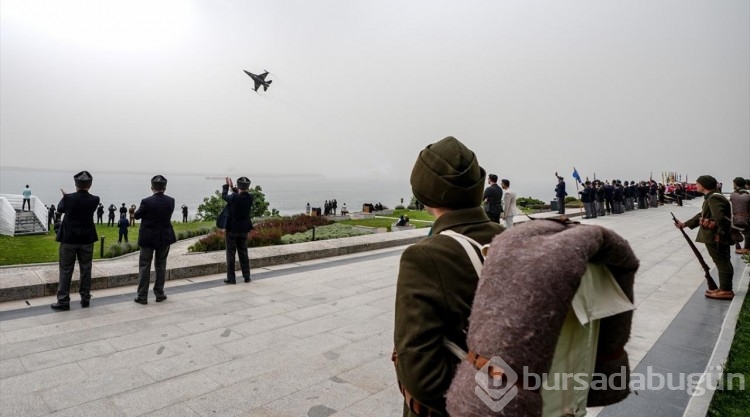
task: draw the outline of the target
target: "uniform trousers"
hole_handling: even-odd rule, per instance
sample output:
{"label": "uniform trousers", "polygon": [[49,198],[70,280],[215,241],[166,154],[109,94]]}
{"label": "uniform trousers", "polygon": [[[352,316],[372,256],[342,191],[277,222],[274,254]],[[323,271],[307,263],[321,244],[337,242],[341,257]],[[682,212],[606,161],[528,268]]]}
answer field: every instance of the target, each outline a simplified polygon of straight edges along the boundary
{"label": "uniform trousers", "polygon": [[558,214],[565,214],[565,197],[559,197],[557,198],[558,204]]}
{"label": "uniform trousers", "polygon": [[716,265],[719,275],[719,290],[732,291],[732,283],[734,271],[731,261],[730,250],[730,244],[705,243],[706,248],[708,253]]}
{"label": "uniform trousers", "polygon": [[137,293],[139,299],[147,299],[150,280],[150,272],[152,260],[154,261],[154,267],[156,276],[153,289],[154,294],[158,297],[164,295],[164,289],[166,274],[166,266],[170,245],[160,247],[141,247],[139,259],[139,281]]}
{"label": "uniform trousers", "polygon": [[81,296],[81,300],[85,301],[90,299],[92,263],[94,244],[71,244],[61,243],[59,247],[59,282],[57,294],[57,299],[60,304],[69,304],[70,300],[69,296],[72,278],[75,266],[76,259],[78,259],[80,274],[79,292]]}
{"label": "uniform trousers", "polygon": [[227,232],[225,236],[226,242],[227,277],[228,281],[233,281],[236,279],[235,270],[235,254],[236,252],[239,259],[243,278],[247,279],[250,278],[250,271],[247,242],[248,234],[244,233]]}

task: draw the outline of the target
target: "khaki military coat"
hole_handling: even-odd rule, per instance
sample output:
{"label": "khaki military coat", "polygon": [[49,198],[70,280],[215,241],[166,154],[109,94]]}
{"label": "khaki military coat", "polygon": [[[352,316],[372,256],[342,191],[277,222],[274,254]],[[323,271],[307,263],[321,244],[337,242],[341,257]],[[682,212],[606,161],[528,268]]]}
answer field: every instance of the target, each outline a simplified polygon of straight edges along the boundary
{"label": "khaki military coat", "polygon": [[[444,336],[466,350],[466,332],[472,303],[478,282],[478,277],[465,250],[451,237],[438,234],[445,230],[451,230],[465,235],[482,244],[489,244],[493,237],[505,229],[501,226],[490,221],[481,207],[451,211],[444,214],[435,221],[429,237],[407,248],[401,256],[397,285],[395,314],[394,345],[397,377],[402,387],[417,401],[431,410],[433,416],[447,415],[444,397],[454,375],[458,359],[443,346]],[[404,416],[416,416],[405,405]]]}
{"label": "khaki military coat", "polygon": [[[699,227],[696,239],[696,242],[703,243],[717,243],[715,239],[718,234],[720,244],[733,244],[729,231],[731,215],[731,207],[728,200],[721,194],[715,191],[712,191],[704,195],[704,199],[701,211],[692,218],[683,223],[691,229]],[[712,230],[706,227],[700,225],[700,218],[709,218],[716,221],[717,227]]]}

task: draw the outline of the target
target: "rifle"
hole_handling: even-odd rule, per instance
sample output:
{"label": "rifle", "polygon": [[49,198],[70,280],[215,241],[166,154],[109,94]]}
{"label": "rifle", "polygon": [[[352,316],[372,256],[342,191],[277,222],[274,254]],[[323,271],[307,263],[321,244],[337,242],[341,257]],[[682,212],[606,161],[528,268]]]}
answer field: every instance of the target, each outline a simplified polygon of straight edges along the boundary
{"label": "rifle", "polygon": [[[691,248],[694,254],[695,254],[705,273],[705,276],[709,290],[715,290],[719,288],[716,283],[710,274],[710,269],[697,248],[690,238],[682,228],[679,229]],[[679,225],[679,221],[676,218],[672,212],[670,212],[673,218],[675,225]]]}

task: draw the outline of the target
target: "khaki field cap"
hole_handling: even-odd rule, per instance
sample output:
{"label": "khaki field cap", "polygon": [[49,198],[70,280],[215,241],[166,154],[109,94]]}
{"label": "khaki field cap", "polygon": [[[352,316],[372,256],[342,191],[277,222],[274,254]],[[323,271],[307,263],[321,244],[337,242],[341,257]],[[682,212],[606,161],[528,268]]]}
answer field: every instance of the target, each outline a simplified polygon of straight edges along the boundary
{"label": "khaki field cap", "polygon": [[93,177],[91,175],[88,171],[84,170],[74,175],[74,181],[76,186],[82,187],[86,187],[91,185]]}
{"label": "khaki field cap", "polygon": [[410,181],[414,196],[423,204],[429,207],[436,207],[457,209],[477,207],[481,204],[486,176],[485,170],[480,166],[474,153],[454,137],[450,136],[430,145],[420,152],[412,171]]}
{"label": "khaki field cap", "polygon": [[700,175],[696,180],[696,182],[702,185],[705,189],[710,190],[715,190],[717,187],[717,181],[713,176],[707,175]]}

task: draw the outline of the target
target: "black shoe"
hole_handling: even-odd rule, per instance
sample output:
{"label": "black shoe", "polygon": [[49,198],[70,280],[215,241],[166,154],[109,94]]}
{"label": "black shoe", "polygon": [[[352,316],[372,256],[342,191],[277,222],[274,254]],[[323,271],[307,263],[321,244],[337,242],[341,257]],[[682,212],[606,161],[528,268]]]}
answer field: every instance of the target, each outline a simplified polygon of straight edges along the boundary
{"label": "black shoe", "polygon": [[161,302],[167,299],[167,296],[164,294],[165,295],[157,296],[155,301],[157,302]]}
{"label": "black shoe", "polygon": [[226,284],[236,284],[236,280],[223,279],[225,280],[223,282]]}
{"label": "black shoe", "polygon": [[81,307],[84,308],[88,308],[90,305],[90,301],[88,300],[81,300]]}
{"label": "black shoe", "polygon": [[244,277],[244,282],[247,283],[251,282],[251,278],[250,277],[246,277],[245,279]]}
{"label": "black shoe", "polygon": [[134,299],[135,302],[140,304],[145,305],[148,303],[147,299],[143,299],[136,297]]}
{"label": "black shoe", "polygon": [[64,303],[56,302],[50,306],[52,310],[59,311],[69,311],[70,307],[69,303]]}

